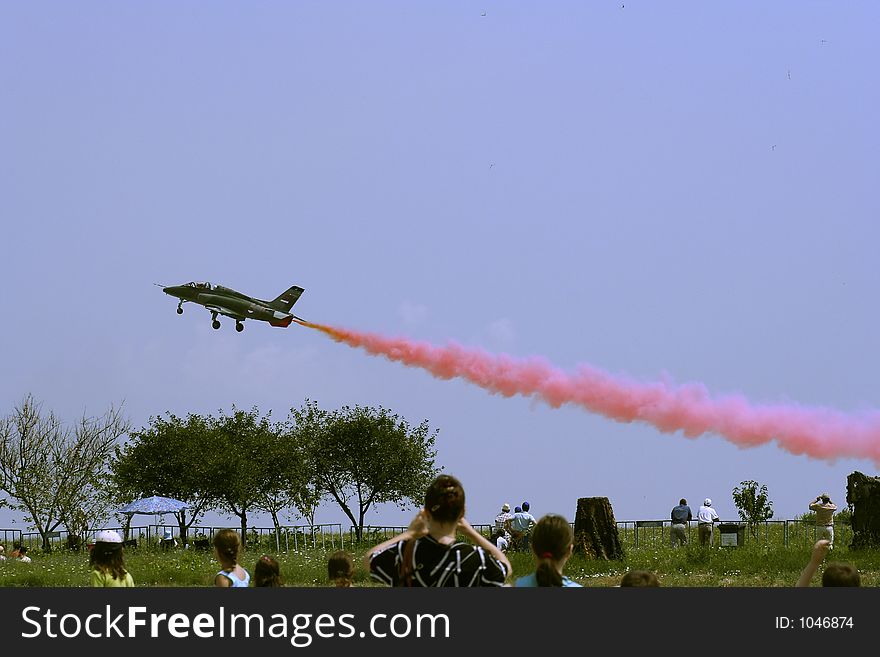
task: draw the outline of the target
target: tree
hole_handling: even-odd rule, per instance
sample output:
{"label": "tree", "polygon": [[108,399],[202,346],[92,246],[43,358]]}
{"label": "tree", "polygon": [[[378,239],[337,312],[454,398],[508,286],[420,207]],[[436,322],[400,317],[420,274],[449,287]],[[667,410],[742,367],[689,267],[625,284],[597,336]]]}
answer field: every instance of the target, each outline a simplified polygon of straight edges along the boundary
{"label": "tree", "polygon": [[232,413],[228,415],[222,412],[218,418],[208,417],[209,441],[206,447],[218,475],[209,479],[210,492],[213,498],[219,501],[222,507],[239,517],[243,544],[247,539],[247,513],[261,508],[272,515],[277,534],[279,528],[277,513],[288,504],[287,491],[287,475],[292,461],[285,452],[281,437],[284,428],[274,425],[270,420],[271,412],[262,418],[255,406],[249,411],[242,411],[233,406]]}
{"label": "tree", "polygon": [[207,420],[199,415],[189,414],[183,419],[167,412],[165,417],[151,417],[147,427],[131,433],[130,439],[125,445],[117,447],[110,465],[114,497],[121,505],[139,498],[159,495],[178,499],[189,504],[189,514],[176,514],[181,540],[186,545],[188,530],[215,502],[210,481],[217,474],[211,464],[207,447],[210,429]]}
{"label": "tree", "polygon": [[749,480],[741,482],[739,486],[733,489],[733,500],[742,521],[747,522],[753,536],[757,536],[757,529],[760,523],[764,522],[773,517],[773,502],[769,500],[767,486],[761,485],[754,481]]}
{"label": "tree", "polygon": [[229,414],[221,410],[217,416],[189,414],[183,419],[167,412],[166,417],[151,418],[149,426],[132,434],[132,441],[117,450],[112,466],[116,498],[122,502],[153,495],[169,496],[187,502],[190,508],[189,521],[182,512],[178,517],[181,539],[186,542],[189,527],[207,510],[217,506],[239,517],[243,541],[247,541],[248,513],[261,509],[271,515],[277,535],[280,529],[279,513],[293,506],[306,508],[306,501],[314,506],[314,477],[305,467],[307,460],[284,423],[272,423],[270,413],[262,417],[256,406],[247,412],[233,407]]}
{"label": "tree", "polygon": [[11,498],[10,507],[25,513],[27,519],[41,535],[44,550],[50,550],[49,534],[63,523],[78,524],[73,516],[74,510],[91,508],[92,502],[89,498],[101,476],[106,470],[108,460],[118,439],[129,431],[129,422],[122,417],[121,408],[111,406],[102,416],[94,417],[84,416],[72,426],[67,426],[50,411],[46,413],[32,395],[27,395],[14,409],[10,415],[0,420],[0,489]]}
{"label": "tree", "polygon": [[320,489],[334,499],[355,527],[357,539],[362,539],[365,514],[375,504],[394,502],[402,508],[421,504],[424,491],[439,471],[434,465],[436,452],[433,448],[437,432],[431,433],[427,420],[415,427],[386,408],[355,407],[346,406],[330,413],[319,409],[316,403],[307,400],[300,409],[291,409],[292,432],[305,447]]}
{"label": "tree", "polygon": [[111,516],[114,505],[112,495],[105,482],[101,481],[96,481],[88,484],[82,495],[68,501],[62,505],[62,514],[64,525],[68,532],[68,547],[78,548],[82,545],[89,530],[103,526]]}
{"label": "tree", "polygon": [[262,447],[266,464],[264,476],[272,485],[263,486],[255,508],[267,512],[272,519],[276,534],[276,544],[279,539],[280,527],[279,515],[285,511],[289,511],[286,516],[298,515],[305,518],[310,525],[314,525],[314,518],[317,507],[322,497],[312,466],[304,445],[299,442],[294,432],[289,430],[289,425],[285,424],[275,426]]}

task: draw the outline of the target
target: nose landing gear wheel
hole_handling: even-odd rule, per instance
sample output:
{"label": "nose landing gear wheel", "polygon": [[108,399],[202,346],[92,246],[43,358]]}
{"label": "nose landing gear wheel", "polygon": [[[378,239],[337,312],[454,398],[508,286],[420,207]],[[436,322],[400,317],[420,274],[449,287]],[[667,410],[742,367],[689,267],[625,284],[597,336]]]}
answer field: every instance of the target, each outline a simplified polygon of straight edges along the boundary
{"label": "nose landing gear wheel", "polygon": [[178,306],[177,309],[177,314],[183,314],[184,311],[182,307]]}
{"label": "nose landing gear wheel", "polygon": [[214,320],[212,323],[212,326],[215,330],[220,328],[221,325],[219,321],[218,320]]}
{"label": "nose landing gear wheel", "polygon": [[243,323],[239,322],[236,322],[235,328],[237,332],[240,332],[244,330],[244,326]]}

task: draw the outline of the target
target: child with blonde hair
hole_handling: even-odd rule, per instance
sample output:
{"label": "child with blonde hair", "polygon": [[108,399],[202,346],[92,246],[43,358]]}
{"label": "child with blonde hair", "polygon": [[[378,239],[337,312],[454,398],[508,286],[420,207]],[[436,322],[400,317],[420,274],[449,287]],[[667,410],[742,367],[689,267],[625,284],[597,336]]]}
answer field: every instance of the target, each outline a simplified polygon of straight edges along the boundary
{"label": "child with blonde hair", "polygon": [[230,529],[222,529],[214,537],[213,542],[215,555],[221,566],[221,570],[214,576],[214,585],[218,587],[225,587],[244,588],[249,587],[250,579],[250,574],[239,564],[239,560],[242,547],[241,539],[237,531]]}

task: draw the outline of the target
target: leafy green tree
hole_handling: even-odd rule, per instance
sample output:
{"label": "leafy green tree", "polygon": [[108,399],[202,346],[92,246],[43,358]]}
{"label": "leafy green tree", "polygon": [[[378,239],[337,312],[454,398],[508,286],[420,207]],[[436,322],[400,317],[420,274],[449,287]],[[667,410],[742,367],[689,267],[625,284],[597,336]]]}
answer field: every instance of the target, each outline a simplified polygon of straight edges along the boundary
{"label": "leafy green tree", "polygon": [[122,504],[144,497],[158,495],[178,499],[187,503],[189,513],[179,512],[176,517],[182,542],[186,543],[188,530],[215,502],[212,480],[217,476],[208,447],[210,428],[207,419],[195,414],[188,414],[184,419],[166,412],[165,417],[152,417],[147,426],[130,434],[130,441],[116,449],[110,468],[115,499]]}
{"label": "leafy green tree", "polygon": [[289,504],[288,484],[290,472],[293,466],[293,456],[287,448],[284,427],[271,422],[270,413],[262,417],[257,408],[245,411],[233,407],[231,414],[220,413],[218,418],[210,417],[208,421],[210,428],[207,447],[219,476],[210,479],[211,495],[220,502],[221,507],[240,518],[242,541],[247,541],[248,513],[257,510],[266,510],[272,515],[277,534],[279,529],[278,512]]}
{"label": "leafy green tree", "polygon": [[68,532],[68,547],[75,548],[82,545],[89,530],[103,526],[109,519],[115,506],[111,493],[102,475],[100,480],[89,482],[83,490],[83,494],[67,499],[62,505],[62,514],[64,525]]}
{"label": "leafy green tree", "polygon": [[732,493],[734,503],[742,520],[747,523],[753,536],[757,536],[757,529],[760,524],[772,518],[774,514],[772,509],[773,503],[769,498],[766,485],[761,485],[754,481],[749,480],[741,482],[739,486],[735,487]]}
{"label": "leafy green tree", "polygon": [[72,426],[64,424],[53,412],[43,412],[41,404],[28,394],[7,417],[0,419],[0,489],[11,498],[5,501],[11,508],[22,512],[41,535],[44,550],[50,550],[50,535],[64,522],[69,527],[78,525],[74,510],[92,509],[92,501],[88,499],[105,470],[116,441],[129,431],[129,422],[122,416],[121,408],[112,407],[99,417],[84,416]]}
{"label": "leafy green tree", "polygon": [[440,470],[434,466],[436,451],[434,447],[437,431],[431,432],[427,420],[413,427],[404,419],[384,408],[347,406],[332,412],[321,410],[316,403],[308,400],[300,409],[291,409],[291,430],[306,450],[320,490],[326,492],[340,507],[355,527],[358,541],[362,538],[365,515],[373,505],[391,502],[405,508],[420,504],[427,486]]}
{"label": "leafy green tree", "polygon": [[220,410],[217,416],[190,414],[183,419],[169,413],[164,417],[151,418],[149,426],[132,434],[131,441],[116,451],[116,456],[111,465],[116,497],[121,503],[153,495],[173,497],[189,503],[189,515],[182,512],[177,516],[181,538],[186,543],[189,528],[208,509],[220,508],[239,517],[243,541],[247,541],[248,513],[259,510],[270,513],[278,535],[280,529],[279,514],[290,508],[312,508],[316,507],[314,475],[307,467],[310,462],[285,423],[272,423],[270,414],[262,416],[256,407],[246,411],[233,407],[230,413]]}
{"label": "leafy green tree", "polygon": [[295,433],[289,430],[289,425],[279,425],[265,446],[270,463],[268,473],[275,482],[274,486],[267,486],[257,504],[257,508],[269,514],[275,527],[276,543],[281,527],[279,517],[283,512],[286,517],[298,516],[306,519],[310,525],[315,525],[315,513],[323,495],[319,487],[312,463],[304,445],[297,441]]}

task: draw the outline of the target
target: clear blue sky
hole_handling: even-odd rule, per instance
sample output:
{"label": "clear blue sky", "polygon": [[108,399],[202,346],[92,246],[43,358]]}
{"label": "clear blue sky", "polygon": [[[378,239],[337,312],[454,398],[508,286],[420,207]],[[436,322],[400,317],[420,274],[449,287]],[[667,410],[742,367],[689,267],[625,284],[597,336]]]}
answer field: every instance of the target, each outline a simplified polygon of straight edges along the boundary
{"label": "clear blue sky", "polygon": [[[572,518],[579,496],[608,496],[618,519],[665,518],[681,496],[696,505],[709,495],[723,518],[736,517],[730,491],[746,478],[767,484],[778,518],[795,517],[823,489],[844,505],[846,476],[855,469],[876,476],[877,464],[862,460],[818,461],[769,446],[744,450],[715,435],[694,439],[520,398],[501,398],[463,381],[447,381],[356,351],[296,325],[284,330],[253,322],[237,335],[230,320],[213,332],[208,312],[193,306],[177,317],[173,301],[152,284],[207,280],[270,299],[294,283],[306,288],[295,312],[309,320],[443,344],[448,340],[523,357],[539,354],[567,371],[584,362],[643,381],[703,382],[715,394],[740,393],[757,403],[788,402],[855,412],[880,408],[878,340],[878,79],[880,6],[871,2],[400,2],[6,2],[0,5],[0,273],[4,282],[0,390],[5,414],[29,392],[69,421],[121,401],[136,427],[164,411],[207,413],[255,405],[279,418],[309,397],[328,409],[347,404],[381,405],[438,428],[438,463],[465,483],[471,522],[489,522],[503,502],[531,501],[536,516],[553,510]],[[406,523],[411,513],[383,507],[367,518],[374,524]],[[339,522],[343,514],[327,504],[317,520]],[[15,517],[2,509],[0,526]]]}

